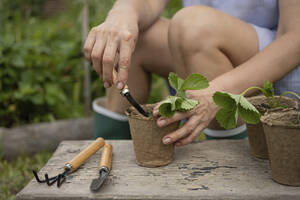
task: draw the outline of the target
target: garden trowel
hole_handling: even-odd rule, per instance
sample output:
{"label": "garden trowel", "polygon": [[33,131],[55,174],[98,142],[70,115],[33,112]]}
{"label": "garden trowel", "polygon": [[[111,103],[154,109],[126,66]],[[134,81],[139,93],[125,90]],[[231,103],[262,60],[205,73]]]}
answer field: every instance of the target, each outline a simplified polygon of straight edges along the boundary
{"label": "garden trowel", "polygon": [[105,144],[101,154],[100,165],[99,176],[97,179],[93,179],[93,180],[90,186],[90,190],[94,192],[98,191],[107,177],[110,171],[111,167],[112,149],[112,145],[110,144]]}
{"label": "garden trowel", "polygon": [[[121,92],[121,95],[125,97],[126,97],[126,98],[132,106],[134,106],[139,112],[140,113],[146,117],[148,117],[148,113],[141,107],[131,95],[129,89],[127,85],[125,85]],[[115,84],[117,79],[116,76],[116,71],[114,67],[113,72],[113,80]]]}

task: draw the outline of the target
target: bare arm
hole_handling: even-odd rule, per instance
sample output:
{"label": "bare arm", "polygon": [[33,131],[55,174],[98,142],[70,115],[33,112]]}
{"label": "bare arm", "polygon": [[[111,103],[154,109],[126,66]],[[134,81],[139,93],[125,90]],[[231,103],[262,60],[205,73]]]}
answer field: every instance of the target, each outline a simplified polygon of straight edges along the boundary
{"label": "bare arm", "polygon": [[222,90],[238,94],[250,86],[261,86],[265,80],[269,80],[273,82],[277,81],[300,64],[300,13],[300,0],[279,0],[280,16],[278,34],[276,39],[268,46],[252,58],[235,69],[216,78],[211,83],[219,88],[221,87]]}
{"label": "bare arm", "polygon": [[112,71],[116,54],[119,50],[119,66],[117,78],[117,88],[122,89],[127,82],[128,75],[132,53],[135,47],[139,32],[145,29],[155,22],[162,12],[168,0],[118,0],[109,13],[104,23],[92,28],[84,45],[84,51],[86,58],[92,60],[94,68],[99,75],[103,78],[104,86],[107,88],[113,84],[112,77]]}
{"label": "bare arm", "polygon": [[109,11],[109,15],[112,15],[122,13],[126,15],[126,13],[135,16],[136,19],[138,23],[139,30],[141,31],[146,28],[150,26],[161,14],[166,5],[169,0],[117,0],[110,12]]}

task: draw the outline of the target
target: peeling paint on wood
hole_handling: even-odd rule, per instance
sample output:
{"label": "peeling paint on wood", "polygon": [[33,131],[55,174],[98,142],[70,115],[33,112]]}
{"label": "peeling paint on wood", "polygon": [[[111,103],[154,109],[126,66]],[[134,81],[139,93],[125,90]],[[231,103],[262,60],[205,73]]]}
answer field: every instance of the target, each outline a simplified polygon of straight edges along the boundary
{"label": "peeling paint on wood", "polygon": [[[271,178],[270,174],[269,161],[255,158],[251,155],[247,140],[210,140],[198,143],[194,143],[184,147],[176,148],[174,162],[167,166],[156,168],[147,168],[141,167],[136,164],[131,141],[121,141],[116,140],[105,142],[113,144],[113,151],[112,170],[108,178],[98,193],[90,193],[89,186],[92,180],[98,176],[98,169],[101,151],[99,151],[74,173],[69,176],[66,182],[59,188],[54,186],[50,187],[44,184],[40,184],[33,180],[17,195],[17,199],[32,200],[38,200],[53,199],[57,200],[96,199],[120,199],[124,200],[131,199],[208,199],[248,199],[300,199],[300,189],[296,187],[283,186],[274,182]],[[51,175],[55,175],[63,170],[63,165],[70,160],[81,150],[90,144],[92,141],[64,141],[59,146],[53,156],[39,173],[40,174],[47,172]]]}

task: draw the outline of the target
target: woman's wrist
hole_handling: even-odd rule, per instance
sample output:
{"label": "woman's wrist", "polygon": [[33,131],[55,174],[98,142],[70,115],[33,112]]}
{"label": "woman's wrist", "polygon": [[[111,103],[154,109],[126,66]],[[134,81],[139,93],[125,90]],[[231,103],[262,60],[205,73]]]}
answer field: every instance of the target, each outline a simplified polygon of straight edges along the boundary
{"label": "woman's wrist", "polygon": [[121,18],[123,20],[127,18],[128,20],[129,21],[134,22],[138,24],[139,21],[137,12],[133,9],[129,8],[124,9],[120,8],[114,8],[110,10],[106,18],[106,21],[112,20],[112,21],[116,19],[117,18]]}

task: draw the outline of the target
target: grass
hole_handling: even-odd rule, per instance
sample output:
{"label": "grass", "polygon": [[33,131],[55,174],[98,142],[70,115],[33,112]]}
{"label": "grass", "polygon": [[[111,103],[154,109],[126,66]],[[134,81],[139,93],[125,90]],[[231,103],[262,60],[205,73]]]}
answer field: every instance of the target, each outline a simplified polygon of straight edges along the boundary
{"label": "grass", "polygon": [[[14,200],[17,193],[33,178],[32,169],[40,169],[46,164],[47,160],[51,157],[52,153],[47,152],[43,152],[32,156],[28,155],[22,155],[18,156],[15,160],[8,161],[1,159],[0,164],[0,200]],[[165,97],[168,93],[165,80],[157,76],[153,75],[152,91],[150,96],[149,102],[153,103],[158,101]],[[172,0],[168,5],[163,14],[164,17],[170,18],[177,10],[181,8],[181,0]],[[112,1],[106,1],[102,4],[103,12],[97,12],[97,21],[91,22],[92,25],[100,23],[105,18],[108,7],[110,7]]]}
{"label": "grass", "polygon": [[32,169],[41,169],[45,164],[52,154],[53,153],[43,152],[32,156],[26,155],[21,155],[17,157],[14,161],[1,160],[0,165],[0,200],[14,200],[16,194],[33,178]]}

